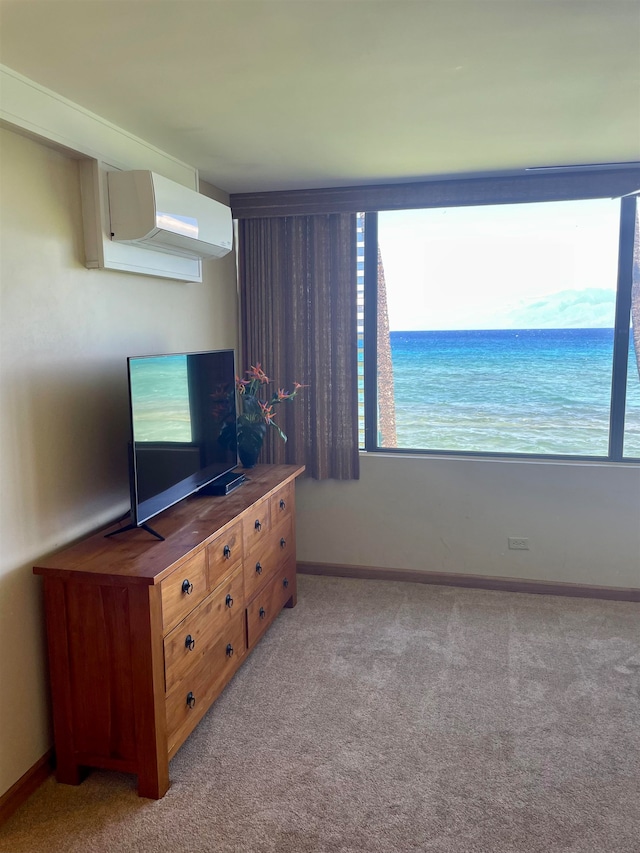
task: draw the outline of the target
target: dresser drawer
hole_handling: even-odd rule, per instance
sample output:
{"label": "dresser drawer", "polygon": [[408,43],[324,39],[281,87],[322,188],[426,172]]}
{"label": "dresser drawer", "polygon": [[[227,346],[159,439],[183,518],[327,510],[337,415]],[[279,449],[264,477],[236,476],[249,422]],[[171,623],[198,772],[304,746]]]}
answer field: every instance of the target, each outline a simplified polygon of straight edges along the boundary
{"label": "dresser drawer", "polygon": [[270,503],[267,497],[253,506],[243,515],[242,524],[244,554],[246,555],[255,547],[267,539],[271,530],[270,509]]}
{"label": "dresser drawer", "polygon": [[247,602],[280,570],[284,561],[291,553],[295,554],[292,519],[288,518],[277,529],[270,534],[269,539],[251,551],[244,563],[245,593]]}
{"label": "dresser drawer", "polygon": [[207,553],[209,576],[209,587],[213,589],[234,567],[243,560],[242,523],[239,521],[207,545]]}
{"label": "dresser drawer", "polygon": [[295,542],[293,518],[290,516],[285,516],[274,532],[272,538],[272,546],[279,557],[281,561],[287,560],[291,555],[295,555]]}
{"label": "dresser drawer", "polygon": [[206,551],[202,549],[184,563],[170,575],[161,582],[161,587],[163,630],[165,634],[169,631],[206,597],[208,591],[207,574],[207,564]]}
{"label": "dresser drawer", "polygon": [[164,641],[165,679],[165,688],[168,693],[178,680],[191,671],[208,652],[218,637],[244,608],[244,580],[242,567],[238,566],[231,576],[223,581],[204,601],[170,632]]}
{"label": "dresser drawer", "polygon": [[295,594],[296,574],[296,568],[295,559],[290,559],[276,576],[272,578],[247,607],[247,636],[249,650],[253,647],[290,598]]}
{"label": "dresser drawer", "polygon": [[166,713],[169,757],[171,757],[178,747],[207,711],[211,703],[222,691],[227,682],[239,667],[246,653],[245,624],[245,614],[242,612],[237,614],[192,670],[179,676],[166,697]]}
{"label": "dresser drawer", "polygon": [[293,515],[295,504],[295,486],[293,482],[281,487],[270,499],[270,514],[272,527],[275,527],[285,519]]}

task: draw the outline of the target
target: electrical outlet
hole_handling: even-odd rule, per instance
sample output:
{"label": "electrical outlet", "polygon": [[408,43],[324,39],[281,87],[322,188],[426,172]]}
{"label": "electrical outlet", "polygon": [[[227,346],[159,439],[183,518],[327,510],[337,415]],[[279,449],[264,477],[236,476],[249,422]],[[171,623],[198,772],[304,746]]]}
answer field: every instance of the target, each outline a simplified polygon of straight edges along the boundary
{"label": "electrical outlet", "polygon": [[508,537],[508,548],[512,550],[529,550],[529,539],[521,537]]}

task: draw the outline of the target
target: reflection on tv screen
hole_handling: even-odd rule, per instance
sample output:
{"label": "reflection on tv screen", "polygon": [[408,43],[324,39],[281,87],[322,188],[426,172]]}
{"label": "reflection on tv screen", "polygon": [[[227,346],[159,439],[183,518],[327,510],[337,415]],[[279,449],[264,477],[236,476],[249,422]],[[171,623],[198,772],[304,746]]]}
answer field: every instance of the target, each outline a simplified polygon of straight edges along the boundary
{"label": "reflection on tv screen", "polygon": [[150,358],[132,359],[130,367],[134,438],[135,442],[172,442],[191,443],[193,439],[189,389],[188,365],[186,353]]}

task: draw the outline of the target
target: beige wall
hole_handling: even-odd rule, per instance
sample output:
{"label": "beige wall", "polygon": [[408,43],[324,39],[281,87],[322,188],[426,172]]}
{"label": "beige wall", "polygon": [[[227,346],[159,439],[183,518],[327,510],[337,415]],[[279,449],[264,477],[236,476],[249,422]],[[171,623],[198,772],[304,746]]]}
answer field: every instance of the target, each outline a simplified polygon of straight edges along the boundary
{"label": "beige wall", "polygon": [[[297,552],[301,561],[545,580],[640,589],[640,468],[620,465],[362,455],[359,482],[300,481],[297,490]],[[530,551],[513,551],[507,549],[507,537],[529,537]]]}
{"label": "beige wall", "polygon": [[126,355],[237,346],[237,303],[234,255],[204,263],[204,282],[190,284],[84,268],[78,161],[7,130],[0,130],[0,323],[0,510],[0,796],[51,746],[40,579],[31,574],[34,560],[128,510]]}

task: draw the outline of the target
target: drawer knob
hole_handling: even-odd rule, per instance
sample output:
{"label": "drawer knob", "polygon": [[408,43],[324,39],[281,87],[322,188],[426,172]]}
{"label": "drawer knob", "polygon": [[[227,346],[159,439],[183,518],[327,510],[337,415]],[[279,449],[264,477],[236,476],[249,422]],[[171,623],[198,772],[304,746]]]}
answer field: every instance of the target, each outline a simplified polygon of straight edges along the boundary
{"label": "drawer knob", "polygon": [[279,506],[281,510],[285,510],[286,506],[286,503],[284,499],[281,499],[279,503]]}
{"label": "drawer knob", "polygon": [[195,641],[189,633],[185,639],[185,646],[189,651],[193,651],[193,650],[195,646]]}
{"label": "drawer knob", "polygon": [[230,559],[231,555],[231,549],[229,545],[225,545],[223,549],[223,557],[226,559]]}
{"label": "drawer knob", "polygon": [[280,540],[280,546],[283,550],[286,546],[286,540],[283,536]]}
{"label": "drawer knob", "polygon": [[233,604],[233,599],[231,595],[227,594],[225,601],[226,606],[230,608]]}
{"label": "drawer knob", "polygon": [[266,616],[266,612],[264,608],[262,606],[259,611],[259,617],[260,619],[264,619]]}
{"label": "drawer knob", "polygon": [[188,595],[190,595],[193,591],[193,584],[187,579],[185,579],[182,584],[182,592]]}
{"label": "drawer knob", "polygon": [[258,575],[261,575],[262,573],[262,567],[260,562],[259,561],[256,565],[255,570]]}
{"label": "drawer knob", "polygon": [[288,588],[289,584],[289,582],[287,578],[284,578],[283,581],[283,586],[285,589]]}
{"label": "drawer knob", "polygon": [[234,651],[233,647],[231,643],[229,643],[226,647],[226,654],[229,658],[233,655]]}
{"label": "drawer knob", "polygon": [[193,693],[190,691],[187,695],[186,699],[186,703],[189,708],[194,708],[196,703],[196,699]]}
{"label": "drawer knob", "polygon": [[256,519],[254,526],[255,530],[259,531],[262,529],[262,525],[259,519]]}

